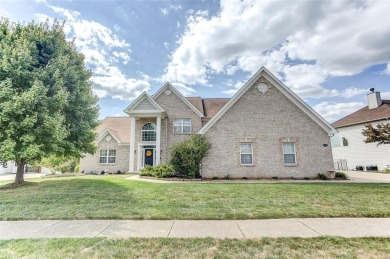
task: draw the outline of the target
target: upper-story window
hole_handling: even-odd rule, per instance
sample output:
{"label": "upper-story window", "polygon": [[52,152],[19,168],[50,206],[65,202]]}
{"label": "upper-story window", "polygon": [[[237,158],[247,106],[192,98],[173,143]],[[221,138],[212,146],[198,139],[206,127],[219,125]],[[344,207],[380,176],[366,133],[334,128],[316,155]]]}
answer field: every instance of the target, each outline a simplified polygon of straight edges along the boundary
{"label": "upper-story window", "polygon": [[191,132],[191,119],[174,119],[174,134],[190,134]]}
{"label": "upper-story window", "polygon": [[156,141],[156,126],[152,123],[146,123],[142,128],[142,141]]}

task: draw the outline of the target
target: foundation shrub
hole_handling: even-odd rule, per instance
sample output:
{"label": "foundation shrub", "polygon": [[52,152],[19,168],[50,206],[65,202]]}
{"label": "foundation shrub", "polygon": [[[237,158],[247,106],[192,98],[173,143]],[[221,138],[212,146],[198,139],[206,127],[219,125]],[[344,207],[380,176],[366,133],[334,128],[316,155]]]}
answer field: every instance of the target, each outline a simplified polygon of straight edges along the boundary
{"label": "foundation shrub", "polygon": [[171,158],[170,162],[172,165],[174,170],[178,176],[188,178],[200,178],[200,165],[202,160],[207,154],[211,147],[209,140],[203,135],[192,135],[189,140],[178,143],[171,148]]}

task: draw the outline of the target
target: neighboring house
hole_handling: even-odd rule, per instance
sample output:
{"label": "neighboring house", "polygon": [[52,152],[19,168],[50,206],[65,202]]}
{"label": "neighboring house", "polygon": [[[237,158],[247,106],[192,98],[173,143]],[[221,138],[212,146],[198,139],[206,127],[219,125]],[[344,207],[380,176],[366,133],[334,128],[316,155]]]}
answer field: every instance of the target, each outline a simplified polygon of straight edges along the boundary
{"label": "neighboring house", "polygon": [[382,170],[390,166],[390,145],[377,145],[377,143],[364,143],[365,137],[362,132],[365,127],[365,125],[371,123],[374,127],[379,123],[390,123],[390,100],[381,100],[380,92],[375,92],[372,88],[372,93],[368,94],[368,106],[361,109],[333,123],[332,126],[339,132],[332,137],[332,150],[336,165],[337,166],[341,159],[349,170],[366,170],[375,169]]}
{"label": "neighboring house", "polygon": [[93,170],[98,171],[105,170],[110,172],[125,171],[135,172],[141,170],[147,164],[153,166],[169,162],[169,149],[174,144],[188,139],[191,134],[202,134],[208,137],[213,146],[202,164],[201,175],[207,178],[228,176],[235,178],[247,177],[252,178],[293,177],[299,178],[308,177],[316,177],[318,173],[326,173],[333,168],[330,138],[335,132],[334,128],[272,74],[263,67],[230,99],[185,97],[168,82],[152,96],[144,92],[124,110],[130,117],[109,117],[104,119],[97,130],[99,136],[97,140],[98,152],[93,155],[88,155],[80,161],[80,170],[89,171]]}
{"label": "neighboring house", "polygon": [[15,163],[13,162],[7,162],[5,167],[1,165],[0,166],[0,174],[16,173],[17,169],[17,167]]}

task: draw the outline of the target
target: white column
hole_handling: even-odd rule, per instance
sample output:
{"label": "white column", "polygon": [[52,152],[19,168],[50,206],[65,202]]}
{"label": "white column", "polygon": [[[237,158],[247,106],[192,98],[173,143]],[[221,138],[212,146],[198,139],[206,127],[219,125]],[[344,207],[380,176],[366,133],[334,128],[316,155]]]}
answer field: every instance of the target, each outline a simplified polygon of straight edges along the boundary
{"label": "white column", "polygon": [[161,116],[157,116],[157,123],[156,140],[156,166],[160,165],[160,159],[161,141]]}
{"label": "white column", "polygon": [[131,117],[131,124],[130,141],[130,159],[129,170],[130,172],[134,172],[134,165],[135,147],[135,133],[136,123],[136,119],[135,117]]}

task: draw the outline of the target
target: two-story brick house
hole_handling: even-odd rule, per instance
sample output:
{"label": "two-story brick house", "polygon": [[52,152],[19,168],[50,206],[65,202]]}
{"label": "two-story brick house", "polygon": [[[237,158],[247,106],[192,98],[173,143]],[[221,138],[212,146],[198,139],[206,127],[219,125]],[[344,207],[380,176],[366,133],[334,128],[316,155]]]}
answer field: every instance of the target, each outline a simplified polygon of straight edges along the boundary
{"label": "two-story brick house", "polygon": [[99,135],[97,142],[99,149],[95,155],[87,155],[80,161],[80,170],[137,172],[147,164],[154,166],[169,161],[169,148],[174,144],[189,138],[190,134],[203,134],[209,138],[212,148],[202,163],[202,176],[209,178],[216,176],[223,177],[227,175],[238,178],[245,177],[253,178],[288,177],[314,177],[319,173],[325,173],[333,168],[330,138],[335,132],[334,128],[273,75],[263,67],[230,99],[185,97],[168,82],[152,96],[144,92],[125,109],[126,117],[109,117],[104,119],[97,130]]}

